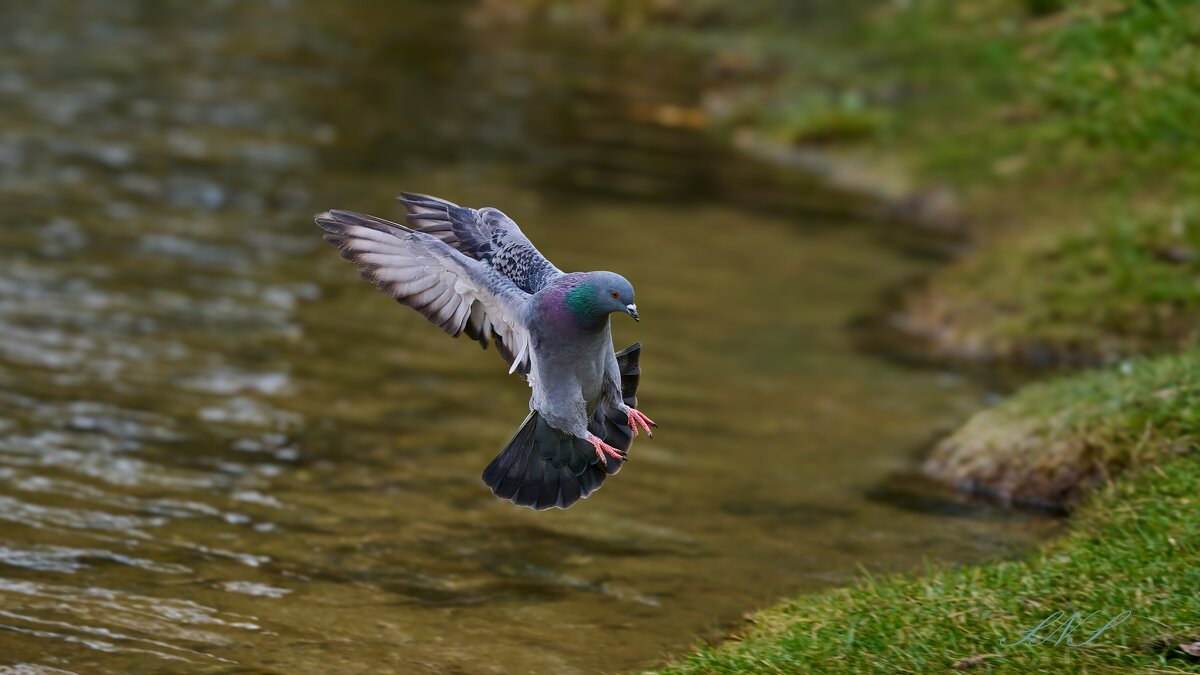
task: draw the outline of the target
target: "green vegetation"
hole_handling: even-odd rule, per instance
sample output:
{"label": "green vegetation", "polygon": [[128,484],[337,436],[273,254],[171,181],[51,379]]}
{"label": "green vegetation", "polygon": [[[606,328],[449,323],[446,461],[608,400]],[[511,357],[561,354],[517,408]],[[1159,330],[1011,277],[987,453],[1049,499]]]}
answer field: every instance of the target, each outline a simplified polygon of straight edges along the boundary
{"label": "green vegetation", "polygon": [[773,136],[784,142],[800,144],[819,144],[852,141],[871,137],[886,125],[887,115],[882,109],[865,105],[861,98],[851,93],[826,97],[807,97],[770,124]]}
{"label": "green vegetation", "polygon": [[[1072,533],[1041,551],[1032,560],[928,571],[924,576],[869,579],[851,588],[807,596],[756,615],[754,627],[738,641],[700,650],[665,673],[946,672],[961,661],[982,656],[972,670],[993,673],[1132,672],[1195,672],[1195,661],[1177,648],[1200,637],[1200,607],[1195,600],[1200,578],[1200,520],[1194,517],[1200,491],[1200,462],[1179,460],[1102,491],[1077,517]],[[1085,646],[1071,647],[1049,628],[1038,634],[1048,642],[1005,647],[1057,611],[1097,614],[1071,635],[1072,642],[1083,643],[1109,619],[1127,610],[1133,614]]]}
{"label": "green vegetation", "polygon": [[[877,104],[898,110],[879,145],[906,158],[920,176],[953,184],[967,197],[967,210],[977,217],[980,249],[939,275],[907,304],[904,323],[944,356],[1013,361],[1033,366],[1111,362],[1127,355],[1181,348],[1194,342],[1200,319],[1200,287],[1194,195],[1200,174],[1200,3],[1130,0],[1119,2],[1042,3],[984,2],[918,2],[882,11],[863,27],[858,42],[869,52],[859,62],[887,64],[855,79]],[[904,97],[883,95],[895,91],[910,92]]]}
{"label": "green vegetation", "polygon": [[980,490],[1010,502],[1050,506],[1073,505],[1085,492],[1125,469],[1156,464],[1168,458],[1193,453],[1200,438],[1200,353],[1190,352],[1184,355],[1127,361],[1119,367],[1027,386],[1002,404],[978,414],[934,450],[926,465],[928,472],[952,484]]}
{"label": "green vegetation", "polygon": [[1200,323],[1200,226],[1191,210],[1180,207],[1173,215],[1136,213],[1134,209],[1117,207],[1092,228],[1065,227],[998,242],[966,258],[932,281],[920,296],[911,299],[904,320],[913,332],[932,338],[942,354],[967,358],[1014,360],[1026,366],[1087,365],[1112,362],[1127,355],[1185,348],[1195,343]]}
{"label": "green vegetation", "polygon": [[[1200,181],[1200,3],[1177,0],[980,0],[849,3],[846,21],[808,30],[800,22],[764,29],[733,21],[716,30],[723,61],[750,64],[749,84],[719,98],[716,129],[820,149],[835,156],[899,158],[920,183],[950,185],[971,217],[976,248],[909,296],[896,321],[941,357],[1046,367],[1110,365],[1103,370],[1025,387],[1005,403],[981,413],[935,450],[926,469],[948,482],[1016,502],[1072,507],[1082,502],[1068,535],[1026,560],[930,571],[922,576],[868,580],[853,587],[804,597],[759,614],[743,638],[695,653],[667,672],[942,672],[955,666],[989,672],[1196,672],[1200,662],[1178,646],[1200,639],[1197,493],[1200,463],[1195,455],[1200,424],[1200,227],[1195,196]],[[1057,610],[1110,617],[1128,609],[1133,617],[1083,648],[1055,644],[1003,646]],[[1082,641],[1104,621],[1096,618],[1077,633]],[[778,5],[764,1],[744,4],[747,13]]]}

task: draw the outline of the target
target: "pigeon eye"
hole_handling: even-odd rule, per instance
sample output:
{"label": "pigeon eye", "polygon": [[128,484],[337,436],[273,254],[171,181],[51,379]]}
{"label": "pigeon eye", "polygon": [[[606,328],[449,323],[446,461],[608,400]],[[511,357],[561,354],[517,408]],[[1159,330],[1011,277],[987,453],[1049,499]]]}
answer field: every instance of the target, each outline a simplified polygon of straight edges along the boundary
{"label": "pigeon eye", "polygon": [[615,299],[619,299],[620,295],[616,290],[612,290],[611,292],[610,290],[610,295]]}

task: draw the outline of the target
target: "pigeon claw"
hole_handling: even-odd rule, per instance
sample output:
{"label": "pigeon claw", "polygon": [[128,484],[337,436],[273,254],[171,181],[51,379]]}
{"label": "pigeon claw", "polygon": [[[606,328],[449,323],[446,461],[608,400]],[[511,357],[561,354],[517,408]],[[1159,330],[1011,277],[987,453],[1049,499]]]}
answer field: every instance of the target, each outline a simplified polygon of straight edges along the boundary
{"label": "pigeon claw", "polygon": [[607,466],[607,455],[622,461],[626,461],[626,454],[615,448],[606,444],[603,440],[593,434],[589,434],[587,439],[594,447],[598,457],[603,465]]}
{"label": "pigeon claw", "polygon": [[639,432],[638,425],[640,423],[648,437],[653,438],[653,433],[650,427],[657,427],[656,423],[638,410],[630,407],[628,415],[628,426],[631,428],[633,437],[637,436]]}

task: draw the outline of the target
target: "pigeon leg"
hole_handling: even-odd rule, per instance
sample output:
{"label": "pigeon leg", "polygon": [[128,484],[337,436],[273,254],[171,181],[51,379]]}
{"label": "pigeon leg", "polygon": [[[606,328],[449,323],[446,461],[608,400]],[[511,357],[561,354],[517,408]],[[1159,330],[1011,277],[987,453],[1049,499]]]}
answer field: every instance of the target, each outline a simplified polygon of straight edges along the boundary
{"label": "pigeon leg", "polygon": [[587,439],[592,444],[596,451],[597,455],[603,464],[607,466],[607,455],[620,460],[625,460],[627,455],[614,447],[607,445],[601,438],[589,433]]}
{"label": "pigeon leg", "polygon": [[658,426],[652,420],[642,413],[634,408],[630,408],[628,414],[628,425],[632,430],[632,434],[635,438],[639,433],[638,426],[639,422],[644,429],[649,438],[653,438],[653,434],[651,428]]}

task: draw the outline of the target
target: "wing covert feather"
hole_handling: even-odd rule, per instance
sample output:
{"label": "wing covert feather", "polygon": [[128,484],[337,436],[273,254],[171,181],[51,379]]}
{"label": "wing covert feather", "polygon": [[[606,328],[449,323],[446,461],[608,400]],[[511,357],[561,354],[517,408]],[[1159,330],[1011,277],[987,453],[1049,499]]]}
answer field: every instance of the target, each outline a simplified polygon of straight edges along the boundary
{"label": "wing covert feather", "polygon": [[519,288],[530,294],[535,293],[563,273],[538,251],[513,220],[498,209],[488,207],[480,209],[465,208],[443,199],[414,193],[403,193],[398,200],[406,207],[409,227],[433,236],[470,258],[483,262],[507,278]]}

